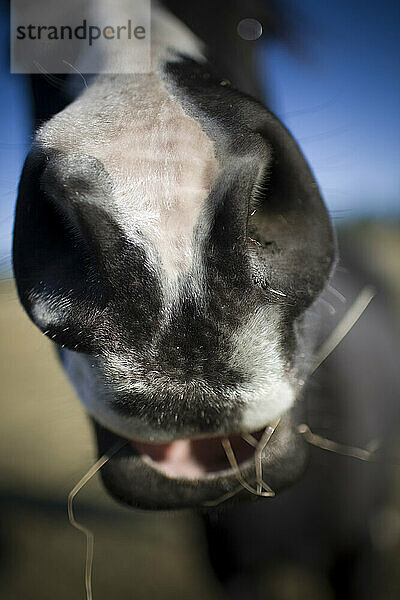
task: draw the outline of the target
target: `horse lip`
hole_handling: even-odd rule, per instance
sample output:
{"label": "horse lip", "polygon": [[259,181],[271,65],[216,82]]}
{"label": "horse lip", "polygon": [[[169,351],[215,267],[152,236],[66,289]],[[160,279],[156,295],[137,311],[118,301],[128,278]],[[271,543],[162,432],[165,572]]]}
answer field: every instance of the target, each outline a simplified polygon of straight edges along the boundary
{"label": "horse lip", "polygon": [[[223,441],[228,440],[240,468],[244,468],[253,463],[257,445],[268,425],[261,429],[253,432],[216,434],[208,435],[203,434],[182,438],[173,439],[166,441],[156,441],[152,439],[132,438],[126,438],[114,430],[107,430],[113,433],[133,451],[133,456],[139,458],[151,468],[171,479],[184,480],[196,480],[231,475],[233,471],[223,446]],[[103,430],[108,429],[103,424]],[[276,431],[274,427],[273,436]],[[269,451],[266,446],[265,451]]]}
{"label": "horse lip", "polygon": [[222,445],[222,439],[228,438],[240,468],[244,467],[254,459],[255,447],[238,435],[231,435],[194,438],[178,440],[166,443],[146,443],[135,441],[130,442],[131,447],[140,454],[140,458],[152,468],[159,471],[168,477],[179,479],[203,479],[209,477],[227,475],[232,469]]}
{"label": "horse lip", "polygon": [[[267,424],[257,431],[229,432],[191,435],[186,437],[161,440],[128,437],[112,430],[122,440],[126,440],[133,452],[137,456],[151,468],[171,479],[186,480],[198,480],[215,477],[231,475],[233,471],[223,445],[224,440],[228,441],[240,469],[247,467],[254,462],[257,445],[267,428],[271,427],[271,439],[276,433],[279,421],[273,425]],[[268,452],[268,443],[263,448],[263,452]]]}
{"label": "horse lip", "polygon": [[[238,484],[237,474],[230,468],[220,471],[209,473],[201,477],[186,478],[169,476],[139,455],[127,441],[124,446],[101,470],[102,481],[109,493],[117,500],[132,507],[155,510],[166,510],[188,508],[200,508],[237,488]],[[263,453],[262,460],[264,481],[276,492],[294,483],[304,471],[307,460],[306,442],[296,429],[297,422],[293,420],[293,414],[291,410],[282,419],[273,443],[269,444],[267,452]],[[109,448],[119,441],[125,441],[114,433],[107,430],[92,419],[96,433],[99,455],[106,453]],[[254,483],[255,477],[254,460],[250,460],[239,465],[245,481]],[[243,489],[229,501],[257,499],[257,496],[251,494]]]}

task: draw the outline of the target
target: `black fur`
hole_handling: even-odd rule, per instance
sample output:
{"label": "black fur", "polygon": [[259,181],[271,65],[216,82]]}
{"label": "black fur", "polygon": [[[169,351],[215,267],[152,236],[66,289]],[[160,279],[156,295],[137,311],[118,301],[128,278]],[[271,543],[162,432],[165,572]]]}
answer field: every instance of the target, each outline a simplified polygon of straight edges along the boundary
{"label": "black fur", "polygon": [[[165,4],[207,43],[210,64],[198,64],[187,58],[166,65],[165,81],[187,112],[199,121],[215,145],[222,170],[207,203],[205,217],[212,219],[206,236],[201,222],[195,235],[205,275],[201,298],[188,288],[174,307],[168,325],[159,337],[156,354],[148,352],[149,341],[158,336],[162,319],[162,293],[157,270],[147,262],[145,251],[128,243],[118,223],[102,207],[110,197],[108,176],[100,162],[86,156],[72,158],[62,152],[35,148],[27,159],[20,185],[14,236],[14,268],[21,301],[31,318],[58,344],[62,360],[68,362],[68,349],[82,353],[97,385],[115,411],[141,420],[144,426],[158,427],[175,436],[239,430],[242,407],[236,387],[247,380],[245,373],[227,366],[227,346],[233,331],[259,306],[277,304],[283,310],[284,324],[280,344],[291,367],[303,352],[327,335],[334,324],[317,304],[311,308],[323,315],[323,331],[316,330],[308,309],[329,280],[335,261],[335,242],[329,218],[310,170],[289,132],[266,108],[246,94],[262,98],[255,58],[260,42],[252,44],[239,39],[235,30],[239,19],[250,16],[260,19],[269,35],[286,36],[287,24],[271,2],[165,0]],[[314,452],[312,468],[298,485],[276,500],[252,505],[234,506],[205,518],[211,559],[218,576],[230,590],[230,597],[258,597],[252,583],[271,561],[296,562],[332,576],[337,598],[377,598],[368,574],[360,589],[353,587],[362,562],[372,557],[366,522],[385,497],[388,476],[380,466],[371,476],[370,465],[354,465]],[[318,414],[321,429],[336,438],[338,421],[348,427],[343,442],[360,445],[393,429],[384,419],[398,413],[397,406],[396,346],[382,369],[376,355],[386,353],[386,342],[378,337],[389,328],[382,309],[373,336],[365,322],[343,355],[328,361],[328,383],[311,384],[282,422],[263,459],[263,477],[277,492],[293,484],[302,474],[306,461],[305,443],[296,431],[297,424]],[[128,445],[101,470],[105,485],[118,500],[136,507],[165,510],[200,505],[234,489],[238,483],[232,473],[205,481],[170,480],[145,464]],[[162,394],[121,392],[118,371],[109,356],[120,355],[128,365],[128,389],[130,351],[139,352],[146,372],[160,370],[171,378]],[[57,90],[50,99],[49,89],[36,75],[32,80],[40,110],[36,110],[37,120],[46,120],[68,103],[68,95]],[[122,438],[94,421],[99,456]],[[50,295],[57,324],[36,317],[40,302]],[[383,384],[371,400],[369,369],[383,371]],[[182,399],[179,386],[193,379],[207,382],[207,389],[193,388]],[[350,305],[361,285],[347,284],[339,279],[339,289],[349,291]],[[250,481],[255,478],[254,468],[248,465],[242,474]],[[89,203],[75,201],[74,190]],[[344,564],[354,572],[339,575]],[[252,498],[243,491],[235,500]]]}
{"label": "black fur", "polygon": [[[293,316],[297,315],[309,305],[323,288],[332,270],[335,256],[335,245],[331,223],[314,178],[304,157],[293,138],[283,125],[265,106],[227,85],[209,66],[199,65],[189,59],[167,65],[168,80],[174,94],[178,95],[187,111],[195,117],[215,142],[219,159],[223,168],[220,180],[228,199],[225,210],[218,222],[222,225],[214,232],[222,252],[230,252],[234,234],[237,242],[244,241],[250,226],[262,240],[263,229],[268,228],[268,244],[256,249],[260,260],[258,272],[251,277],[262,283],[266,293],[270,287],[285,293],[287,300],[281,301],[292,307]],[[254,219],[250,215],[252,189],[266,171],[268,175],[262,195],[257,204],[259,213]],[[270,300],[277,302],[277,296],[269,295]],[[242,253],[249,255],[248,244]],[[215,201],[213,194],[208,202]],[[231,257],[229,263],[236,267]]]}
{"label": "black fur", "polygon": [[[205,435],[240,433],[245,406],[238,389],[249,382],[246,367],[229,365],[231,336],[260,308],[278,306],[283,320],[276,335],[287,370],[298,369],[293,382],[299,398],[301,393],[300,379],[305,376],[316,331],[307,326],[307,310],[322,291],[331,274],[335,259],[335,244],[330,221],[311,172],[295,141],[278,119],[260,103],[227,83],[208,63],[200,64],[184,56],[175,61],[166,64],[162,77],[173,96],[178,98],[187,114],[195,119],[214,143],[220,171],[197,224],[194,236],[197,259],[203,273],[200,288],[189,284],[197,273],[187,273],[187,282],[179,282],[180,292],[168,308],[168,319],[164,314],[161,264],[150,262],[143,247],[128,240],[113,209],[111,179],[100,161],[89,156],[36,146],[27,159],[19,190],[14,233],[14,267],[20,299],[31,318],[60,348],[66,366],[73,351],[79,353],[86,375],[77,369],[78,391],[84,395],[90,378],[91,392],[113,414],[141,425],[140,436],[144,438],[156,429],[163,440]],[[296,427],[296,407],[285,419],[270,458],[264,457],[276,491],[296,477],[305,461]],[[162,498],[153,499],[151,490],[131,489],[133,476],[141,473],[137,460],[119,462],[115,457],[106,471],[111,491],[137,505],[163,507]],[[172,499],[176,493],[176,506],[198,505],[212,489],[212,497],[230,490],[236,480],[232,474],[210,488],[207,483],[164,482]],[[161,476],[145,468],[146,477],[156,485]],[[124,85],[124,77],[113,76],[114,85]],[[126,477],[121,474],[121,464],[127,471]],[[174,505],[170,498],[164,506]],[[115,467],[118,476],[110,474]]]}

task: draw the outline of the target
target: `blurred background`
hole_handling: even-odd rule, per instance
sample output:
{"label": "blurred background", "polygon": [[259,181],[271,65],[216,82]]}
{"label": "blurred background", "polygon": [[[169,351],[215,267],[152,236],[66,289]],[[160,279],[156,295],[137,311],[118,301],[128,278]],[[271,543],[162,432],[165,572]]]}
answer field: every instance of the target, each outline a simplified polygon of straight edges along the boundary
{"label": "blurred background", "polygon": [[[400,5],[398,0],[325,0],[285,0],[280,9],[295,19],[296,43],[260,39],[257,43],[258,66],[268,102],[298,140],[315,173],[338,232],[340,243],[352,260],[341,267],[362,271],[365,283],[374,282],[384,299],[392,335],[400,337],[400,82],[399,71],[400,43]],[[17,302],[11,271],[10,253],[13,213],[19,174],[33,135],[33,111],[29,81],[23,76],[9,75],[8,7],[0,2],[1,39],[0,70],[0,366],[2,401],[0,425],[0,600],[34,600],[83,598],[84,539],[68,525],[66,514],[67,494],[95,459],[92,437],[84,412],[62,373],[52,348],[28,320]],[[92,481],[81,493],[77,504],[78,517],[95,531],[94,591],[96,600],[108,598],[129,599],[224,598],[224,592],[209,568],[206,553],[206,542],[200,519],[191,513],[139,513],[119,506],[107,497],[98,481]],[[397,567],[400,556],[400,480],[398,468],[393,470],[385,501],[386,511],[373,516],[364,526],[384,561],[386,585],[380,598],[400,598],[400,578]],[[287,570],[268,570],[269,599],[332,598],[328,582],[292,564]],[[274,581],[281,591],[273,596]]]}

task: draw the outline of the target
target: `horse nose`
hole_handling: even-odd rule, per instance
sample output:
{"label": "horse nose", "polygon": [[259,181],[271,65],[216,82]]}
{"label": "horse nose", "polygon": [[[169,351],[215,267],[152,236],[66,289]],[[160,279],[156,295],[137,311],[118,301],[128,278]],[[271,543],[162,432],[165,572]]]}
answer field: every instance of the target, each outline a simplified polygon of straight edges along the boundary
{"label": "horse nose", "polygon": [[[130,314],[133,322],[146,321],[146,316],[157,311],[157,281],[150,277],[143,251],[129,243],[112,213],[111,185],[106,172],[98,160],[90,156],[70,155],[37,147],[31,151],[26,160],[19,188],[14,230],[13,259],[18,292],[23,305],[32,319],[44,333],[61,346],[84,352],[97,352],[102,344],[111,343],[108,324],[108,310],[111,304],[115,315],[122,311],[122,304],[130,304]],[[132,335],[142,335],[137,329]]]}

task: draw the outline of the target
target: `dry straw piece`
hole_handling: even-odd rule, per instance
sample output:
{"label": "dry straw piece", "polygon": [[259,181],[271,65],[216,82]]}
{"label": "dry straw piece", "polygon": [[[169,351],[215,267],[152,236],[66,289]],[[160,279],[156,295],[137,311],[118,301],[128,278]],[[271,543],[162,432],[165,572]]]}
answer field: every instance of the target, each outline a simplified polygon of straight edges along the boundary
{"label": "dry straw piece", "polygon": [[[214,500],[203,502],[203,507],[216,507],[236,495],[244,489],[250,493],[265,498],[275,497],[275,493],[263,479],[262,466],[262,454],[279,426],[280,418],[272,424],[266,427],[259,441],[249,433],[245,433],[240,437],[255,448],[254,455],[255,479],[249,482],[244,479],[230,442],[227,438],[221,440],[227,459],[235,476],[239,483],[237,487]],[[87,600],[93,600],[92,583],[92,576],[94,541],[94,533],[76,520],[74,515],[73,504],[76,495],[111,458],[129,442],[124,440],[119,442],[111,448],[99,459],[94,464],[74,487],[68,495],[68,515],[70,524],[86,536],[85,582]],[[323,344],[317,353],[311,372],[313,374],[349,332],[364,312],[375,295],[375,289],[371,286],[367,286],[361,292],[343,318]],[[308,443],[328,451],[365,461],[370,461],[377,447],[377,442],[371,443],[369,449],[362,449],[343,445],[314,434],[306,424],[300,424],[297,429],[298,433],[302,435]],[[256,483],[256,488],[253,487],[252,483]]]}
{"label": "dry straw piece", "polygon": [[92,570],[93,562],[94,540],[94,536],[93,532],[80,523],[75,519],[73,507],[73,502],[76,495],[103,466],[124,446],[128,443],[126,440],[119,442],[107,451],[88,471],[74,487],[68,495],[68,518],[72,526],[84,534],[86,538],[85,582],[86,594],[87,600],[92,600],[93,596],[92,591]]}

